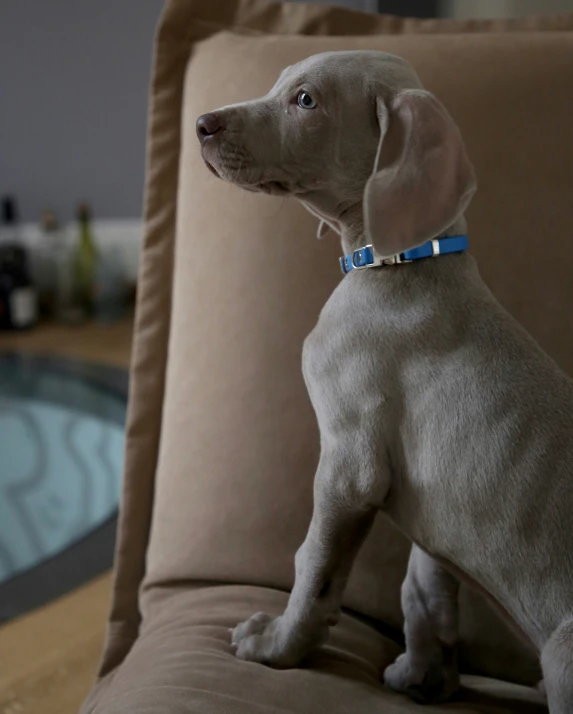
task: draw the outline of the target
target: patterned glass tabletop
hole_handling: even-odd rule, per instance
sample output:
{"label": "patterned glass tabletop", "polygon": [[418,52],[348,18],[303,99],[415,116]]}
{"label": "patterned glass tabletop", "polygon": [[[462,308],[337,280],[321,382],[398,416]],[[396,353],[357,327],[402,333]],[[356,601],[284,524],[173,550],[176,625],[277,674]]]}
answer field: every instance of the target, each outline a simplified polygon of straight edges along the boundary
{"label": "patterned glass tabletop", "polygon": [[[118,505],[122,472],[127,385],[127,377],[124,371],[50,358],[13,354],[0,354],[0,599],[2,584],[34,570],[40,564],[57,561],[57,556],[74,546],[80,558],[82,549],[77,546],[116,515]],[[84,570],[90,563],[70,562],[67,569]],[[2,611],[5,604],[0,600],[0,620],[7,617]]]}

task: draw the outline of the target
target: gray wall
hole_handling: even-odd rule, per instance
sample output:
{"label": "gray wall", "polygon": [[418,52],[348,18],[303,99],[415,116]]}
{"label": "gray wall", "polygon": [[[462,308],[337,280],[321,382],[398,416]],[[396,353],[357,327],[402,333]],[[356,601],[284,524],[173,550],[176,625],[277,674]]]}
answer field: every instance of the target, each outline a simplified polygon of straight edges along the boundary
{"label": "gray wall", "polygon": [[63,220],[70,217],[78,200],[90,200],[97,218],[127,218],[141,216],[148,86],[154,29],[163,0],[0,0],[0,194],[13,191],[18,197],[24,219],[35,220],[43,207],[55,207]]}
{"label": "gray wall", "polygon": [[464,18],[508,17],[559,12],[573,12],[573,0],[442,0],[443,15]]}

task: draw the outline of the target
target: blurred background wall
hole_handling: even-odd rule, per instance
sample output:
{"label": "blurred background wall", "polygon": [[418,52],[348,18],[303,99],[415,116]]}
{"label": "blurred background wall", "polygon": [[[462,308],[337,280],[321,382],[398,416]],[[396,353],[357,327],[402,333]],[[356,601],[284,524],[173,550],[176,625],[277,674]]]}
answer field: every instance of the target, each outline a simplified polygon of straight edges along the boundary
{"label": "blurred background wall", "polygon": [[[35,221],[44,207],[54,208],[64,222],[72,217],[77,201],[86,200],[92,205],[96,218],[117,219],[137,218],[141,215],[148,85],[153,34],[163,0],[0,0],[0,194],[13,193],[18,198],[23,220]],[[333,3],[363,10],[423,16],[435,14],[462,17],[504,16],[537,12],[573,10],[572,0],[385,0],[329,0]]]}
{"label": "blurred background wall", "polygon": [[451,16],[461,18],[484,18],[521,16],[532,14],[573,11],[573,0],[441,0],[440,15],[445,16]]}
{"label": "blurred background wall", "polygon": [[163,0],[5,0],[0,0],[0,194],[12,193],[18,198],[23,220],[36,220],[44,207],[52,207],[64,221],[70,218],[78,201],[87,199],[93,206],[96,216],[111,218],[137,217],[141,214],[148,83],[153,35]]}

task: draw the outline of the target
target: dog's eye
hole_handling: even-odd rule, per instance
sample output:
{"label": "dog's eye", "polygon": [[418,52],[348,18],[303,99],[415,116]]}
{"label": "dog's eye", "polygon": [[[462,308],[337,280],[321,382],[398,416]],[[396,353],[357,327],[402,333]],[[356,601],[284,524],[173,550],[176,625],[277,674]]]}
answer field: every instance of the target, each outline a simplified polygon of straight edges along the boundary
{"label": "dog's eye", "polygon": [[307,109],[312,109],[318,106],[316,102],[308,92],[300,91],[297,98],[297,103],[300,108]]}

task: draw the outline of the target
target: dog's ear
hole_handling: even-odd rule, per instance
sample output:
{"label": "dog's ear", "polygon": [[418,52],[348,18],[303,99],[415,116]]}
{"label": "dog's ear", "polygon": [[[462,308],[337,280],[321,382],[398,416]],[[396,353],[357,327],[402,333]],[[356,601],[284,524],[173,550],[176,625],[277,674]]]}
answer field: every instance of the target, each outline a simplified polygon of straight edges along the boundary
{"label": "dog's ear", "polygon": [[381,135],[374,172],[367,183],[364,195],[364,216],[367,235],[377,252],[386,257],[419,245],[441,234],[459,218],[469,203],[476,188],[475,174],[466,152],[459,130],[443,105],[430,93],[419,90],[406,90],[399,93],[388,106],[380,97],[376,102]]}

